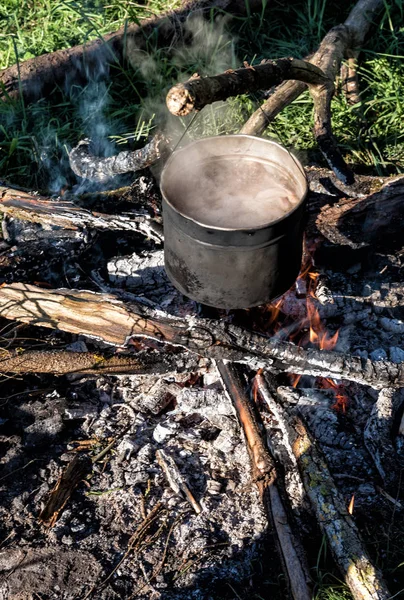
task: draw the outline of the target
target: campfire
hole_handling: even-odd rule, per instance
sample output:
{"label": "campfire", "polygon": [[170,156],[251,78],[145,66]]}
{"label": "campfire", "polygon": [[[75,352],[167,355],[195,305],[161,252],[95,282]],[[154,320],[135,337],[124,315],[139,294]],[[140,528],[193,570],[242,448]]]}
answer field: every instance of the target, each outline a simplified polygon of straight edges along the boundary
{"label": "campfire", "polygon": [[[372,536],[383,534],[383,520],[390,518],[390,536],[395,535],[392,515],[403,511],[402,472],[404,464],[404,380],[402,242],[404,180],[351,173],[332,135],[330,105],[337,70],[352,49],[360,46],[382,2],[360,0],[344,23],[330,30],[316,53],[307,60],[278,59],[209,77],[195,77],[170,89],[166,103],[172,114],[183,115],[232,96],[278,86],[241,132],[260,136],[269,118],[308,87],[315,103],[315,138],[330,168],[305,167],[309,185],[301,271],[290,289],[267,304],[235,310],[207,306],[185,296],[171,284],[164,267],[164,232],[158,174],[172,152],[187,145],[161,129],[142,149],[103,159],[93,154],[90,140],[81,140],[68,156],[75,175],[102,185],[118,174],[140,171],[125,190],[99,190],[76,195],[66,188],[55,198],[6,184],[0,186],[2,220],[0,310],[2,320],[0,370],[9,390],[1,405],[3,513],[4,531],[0,550],[1,592],[5,598],[228,598],[233,585],[243,585],[243,594],[268,593],[281,574],[281,597],[308,600],[313,597],[313,547],[330,549],[329,569],[337,568],[355,600],[385,600],[396,597],[387,587],[399,585],[393,577],[386,577],[372,547]],[[14,92],[12,73],[1,75],[10,95]],[[169,22],[166,32],[184,22],[180,17]],[[265,577],[250,565],[257,562],[264,564]],[[42,89],[49,85],[50,73],[45,70]],[[29,93],[20,82],[19,93]]]}

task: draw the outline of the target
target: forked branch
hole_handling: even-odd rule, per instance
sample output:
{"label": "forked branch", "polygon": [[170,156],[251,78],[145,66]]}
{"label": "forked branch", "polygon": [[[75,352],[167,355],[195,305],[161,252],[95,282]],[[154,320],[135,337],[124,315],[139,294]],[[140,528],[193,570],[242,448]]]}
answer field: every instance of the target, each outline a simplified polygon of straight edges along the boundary
{"label": "forked branch", "polygon": [[194,110],[198,110],[213,102],[246,93],[269,88],[286,80],[297,80],[308,86],[313,98],[315,109],[315,121],[314,134],[318,144],[325,157],[339,179],[348,184],[353,183],[353,175],[339,151],[332,133],[330,107],[334,89],[333,80],[326,75],[321,69],[309,62],[292,58],[283,58],[276,60],[270,60],[256,66],[235,70],[230,70],[222,74],[212,77],[193,77],[187,82],[174,86],[168,93],[166,101],[169,111],[178,116],[185,116]]}

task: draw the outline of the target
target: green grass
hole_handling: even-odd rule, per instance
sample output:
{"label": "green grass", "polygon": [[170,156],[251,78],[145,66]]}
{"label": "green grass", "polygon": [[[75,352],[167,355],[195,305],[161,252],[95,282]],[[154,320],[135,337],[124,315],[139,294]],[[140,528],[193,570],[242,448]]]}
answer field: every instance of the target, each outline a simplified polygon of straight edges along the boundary
{"label": "green grass", "polygon": [[[68,89],[59,90],[31,105],[5,101],[0,104],[0,172],[6,179],[34,187],[56,190],[66,183],[72,183],[67,161],[67,150],[83,136],[93,137],[101,153],[112,153],[141,144],[155,127],[168,120],[169,129],[180,135],[189,124],[189,119],[181,120],[168,117],[164,109],[165,93],[171,84],[194,73],[211,74],[242,64],[244,59],[256,64],[264,57],[305,56],[316,47],[326,31],[341,19],[341,9],[329,0],[304,0],[289,3],[273,0],[266,16],[257,15],[235,20],[229,29],[226,16],[219,22],[201,24],[200,19],[191,24],[196,40],[190,48],[179,48],[171,55],[164,49],[155,50],[151,41],[148,52],[137,53],[125,68],[110,66],[108,78],[100,72],[92,75],[93,80],[83,89],[73,85]],[[387,1],[384,13],[362,53],[360,76],[362,95],[361,106],[349,107],[341,94],[334,97],[332,109],[334,131],[347,160],[358,168],[381,174],[401,172],[404,167],[404,55],[403,0]],[[0,20],[3,24],[0,36],[0,65],[4,67],[40,54],[77,44],[119,28],[126,22],[135,21],[174,7],[180,0],[151,0],[146,4],[123,0],[97,0],[82,2],[50,0],[3,0],[0,9]],[[299,151],[303,159],[321,161],[312,134],[312,101],[306,93],[281,113],[268,128],[266,134]],[[192,137],[237,132],[248,117],[259,105],[260,100],[253,95],[240,97],[202,111],[193,122],[189,132]]]}

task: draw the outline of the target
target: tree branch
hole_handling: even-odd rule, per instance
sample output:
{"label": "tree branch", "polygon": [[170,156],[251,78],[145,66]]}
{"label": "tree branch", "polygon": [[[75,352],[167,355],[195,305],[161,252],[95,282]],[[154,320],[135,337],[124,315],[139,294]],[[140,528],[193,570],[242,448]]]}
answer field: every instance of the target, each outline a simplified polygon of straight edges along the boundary
{"label": "tree branch", "polygon": [[140,305],[127,306],[115,296],[84,291],[62,289],[49,291],[32,285],[19,283],[0,286],[0,315],[6,318],[83,335],[101,340],[116,346],[132,345],[132,338],[150,338],[162,343],[182,347],[201,356],[214,359],[224,359],[248,364],[258,368],[270,365],[274,368],[294,373],[350,380],[380,389],[384,387],[404,387],[404,363],[397,364],[386,361],[373,361],[359,357],[322,350],[301,348],[291,343],[268,338],[225,322],[192,317],[191,321],[153,315]]}
{"label": "tree branch", "polygon": [[186,116],[194,110],[199,110],[208,104],[245,93],[265,89],[282,81],[291,79],[298,80],[310,85],[318,85],[333,86],[321,70],[307,62],[291,58],[282,58],[275,60],[268,60],[257,66],[226,71],[225,73],[211,77],[194,77],[184,83],[178,84],[169,90],[166,100],[167,106],[171,113],[177,116]]}

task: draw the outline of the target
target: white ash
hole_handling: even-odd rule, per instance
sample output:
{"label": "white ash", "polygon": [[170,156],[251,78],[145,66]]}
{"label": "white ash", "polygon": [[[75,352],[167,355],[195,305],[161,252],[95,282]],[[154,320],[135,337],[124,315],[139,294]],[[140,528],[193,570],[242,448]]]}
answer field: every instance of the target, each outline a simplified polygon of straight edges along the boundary
{"label": "white ash", "polygon": [[112,259],[108,262],[107,267],[110,281],[115,285],[121,285],[130,290],[137,290],[141,289],[143,293],[148,291],[154,293],[159,287],[166,288],[169,283],[164,268],[164,252],[160,250],[143,254],[134,253],[128,256],[118,257]]}
{"label": "white ash", "polygon": [[82,403],[75,405],[71,405],[65,408],[63,415],[64,420],[77,420],[94,418],[98,413],[98,406],[95,404],[89,404],[91,403],[83,404]]}
{"label": "white ash", "polygon": [[168,440],[169,437],[175,436],[177,427],[175,423],[167,423],[168,426],[164,426],[160,424],[156,426],[153,432],[153,439],[158,443],[162,443]]}
{"label": "white ash", "polygon": [[139,298],[143,298],[154,307],[162,309],[165,315],[169,313],[178,316],[193,315],[196,311],[197,304],[193,301],[184,297],[171,283],[166,274],[164,266],[164,251],[155,249],[137,253],[127,256],[112,258],[107,265],[109,280],[113,285],[135,293]]}
{"label": "white ash", "polygon": [[[113,393],[115,399],[121,398],[133,408],[138,411],[143,412],[150,412],[157,415],[169,405],[172,401],[176,399],[181,389],[174,381],[167,381],[167,377],[162,377],[151,375],[125,375],[117,377]],[[181,380],[181,376],[177,376],[177,380]]]}

